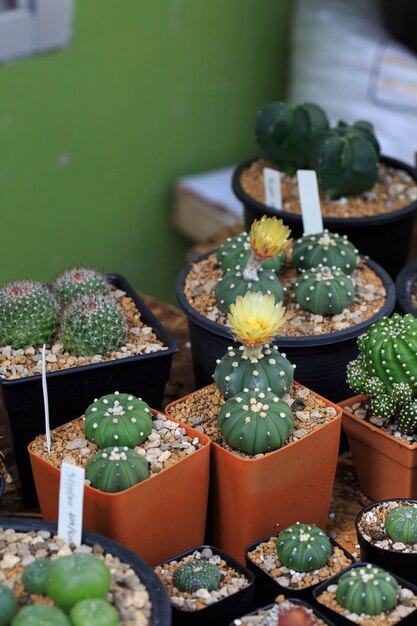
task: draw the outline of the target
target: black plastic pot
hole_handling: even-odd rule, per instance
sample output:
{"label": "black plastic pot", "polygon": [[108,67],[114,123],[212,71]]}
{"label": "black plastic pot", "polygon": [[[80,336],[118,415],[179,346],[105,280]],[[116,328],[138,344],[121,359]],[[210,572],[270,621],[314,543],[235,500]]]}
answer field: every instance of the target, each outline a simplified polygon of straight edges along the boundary
{"label": "black plastic pot", "polygon": [[[361,563],[356,563],[347,568],[337,575],[329,579],[317,587],[313,592],[314,603],[325,616],[330,618],[334,622],[335,626],[351,626],[356,623],[339,614],[320,603],[317,599],[329,586],[337,584],[339,578],[343,574],[353,568],[362,567],[370,563],[364,562],[359,562]],[[417,622],[417,609],[416,609],[405,617],[397,622],[395,626],[415,626]],[[400,586],[411,590],[417,596],[417,586],[394,574],[393,574]]]}
{"label": "black plastic pot", "polygon": [[360,548],[361,560],[369,562],[388,570],[393,573],[402,576],[412,583],[417,584],[417,553],[402,553],[391,550],[386,550],[375,545],[368,541],[362,534],[359,528],[359,522],[362,516],[375,507],[384,502],[409,502],[413,504],[417,504],[417,500],[413,500],[405,498],[394,498],[375,502],[361,510],[356,517],[355,521],[355,525],[358,541]]}
{"label": "black plastic pot", "polygon": [[[367,255],[385,268],[391,276],[395,277],[406,262],[408,249],[412,232],[414,214],[417,209],[417,199],[400,210],[374,216],[358,218],[323,218],[324,227],[331,231],[344,235],[356,246],[360,253]],[[252,222],[264,215],[280,217],[290,227],[294,239],[301,237],[303,233],[302,216],[271,208],[253,199],[241,188],[240,179],[242,171],[248,168],[258,157],[248,160],[239,165],[234,172],[232,182],[232,188],[234,193],[244,206],[244,217],[246,228],[249,229]],[[417,183],[417,170],[408,164],[398,160],[383,156],[380,161],[388,165],[406,171]]]}
{"label": "black plastic pot", "polygon": [[[312,592],[318,584],[300,589],[289,588],[281,585],[271,576],[251,560],[248,553],[252,551],[261,543],[266,542],[272,537],[278,537],[279,533],[264,538],[249,545],[245,549],[245,560],[247,568],[253,572],[255,576],[255,601],[257,605],[266,604],[272,602],[278,595],[282,595],[293,598],[309,602],[312,600]],[[333,547],[338,547],[353,564],[355,561],[354,557],[339,544],[330,537],[328,537]]]}
{"label": "black plastic pot", "polygon": [[[288,597],[288,601],[295,605],[304,607],[312,611],[313,615],[317,618],[321,620],[328,626],[334,626],[332,622],[328,618],[323,616],[316,608],[301,600],[297,598]],[[241,617],[254,616],[258,615],[259,611],[265,611],[273,608],[276,605],[272,603],[266,606],[259,608],[251,612]],[[239,626],[240,624],[239,618],[231,622],[230,626]]]}
{"label": "black plastic pot", "polygon": [[[295,378],[298,382],[326,398],[338,402],[352,395],[352,390],[346,385],[346,365],[358,355],[356,340],[358,336],[366,332],[369,326],[382,317],[390,315],[395,305],[395,288],[390,276],[377,264],[370,260],[366,262],[370,268],[376,272],[383,282],[387,293],[386,301],[380,311],[366,321],[344,330],[321,335],[292,337],[282,336],[275,341],[281,352],[285,353],[290,362],[296,365]],[[176,294],[178,302],[188,319],[196,388],[200,388],[212,383],[212,377],[216,364],[216,360],[222,358],[227,351],[228,346],[237,346],[226,326],[209,320],[194,309],[188,302],[184,294],[184,282],[192,266],[191,262],[182,271],[177,279]],[[197,262],[207,257],[211,253],[198,257]]]}
{"label": "black plastic pot", "polygon": [[[170,601],[164,587],[150,566],[145,563],[141,558],[117,542],[98,534],[88,531],[84,531],[82,537],[82,542],[90,546],[98,544],[107,552],[117,557],[132,568],[146,587],[149,594],[152,605],[152,618],[150,622],[152,626],[171,626],[171,610]],[[18,532],[27,532],[45,530],[56,534],[57,530],[57,525],[51,522],[47,522],[38,519],[5,517],[0,517],[0,527],[13,529]]]}
{"label": "black plastic pot", "polygon": [[400,312],[404,314],[409,313],[417,317],[417,309],[412,305],[411,294],[411,288],[417,277],[417,259],[414,259],[403,268],[398,275],[395,282],[397,297],[397,305],[400,310]]}
{"label": "black plastic pot", "polygon": [[[151,327],[158,338],[163,342],[167,349],[152,353],[67,369],[47,374],[50,424],[51,430],[81,415],[95,398],[116,391],[137,395],[158,410],[161,405],[165,387],[170,371],[172,356],[179,348],[173,339],[123,276],[115,274],[107,277],[115,287],[124,291],[133,299],[140,312],[143,323]],[[39,435],[45,433],[44,410],[41,376],[37,375],[14,380],[0,380],[2,399],[5,411],[8,413],[24,503],[28,506],[34,506],[37,501],[27,449],[28,444]]]}
{"label": "black plastic pot", "polygon": [[191,612],[183,611],[173,606],[173,626],[228,626],[231,621],[237,617],[252,610],[254,606],[254,583],[255,577],[253,573],[246,568],[234,558],[215,547],[207,545],[201,545],[193,548],[169,559],[159,564],[161,566],[172,561],[179,561],[188,555],[193,554],[196,550],[201,551],[206,548],[210,548],[215,555],[219,555],[228,565],[248,579],[249,585],[235,593],[201,610]]}
{"label": "black plastic pot", "polygon": [[1,473],[0,476],[0,507],[2,503],[2,499],[5,491],[5,480],[3,475]]}

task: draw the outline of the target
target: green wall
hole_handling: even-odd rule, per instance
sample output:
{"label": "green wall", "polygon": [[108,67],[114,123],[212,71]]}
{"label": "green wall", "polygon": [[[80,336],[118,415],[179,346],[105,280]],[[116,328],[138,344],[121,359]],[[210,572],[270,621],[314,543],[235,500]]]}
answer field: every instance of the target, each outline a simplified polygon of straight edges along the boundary
{"label": "green wall", "polygon": [[0,66],[0,165],[1,249],[0,281],[29,277],[47,281],[58,271],[75,264],[91,264],[104,270],[122,272],[142,291],[168,301],[174,301],[174,279],[183,265],[188,243],[170,224],[170,203],[174,180],[179,176],[231,164],[254,153],[251,133],[255,112],[262,104],[282,96],[285,82],[287,35],[291,0],[77,0],[74,39],[70,48]]}

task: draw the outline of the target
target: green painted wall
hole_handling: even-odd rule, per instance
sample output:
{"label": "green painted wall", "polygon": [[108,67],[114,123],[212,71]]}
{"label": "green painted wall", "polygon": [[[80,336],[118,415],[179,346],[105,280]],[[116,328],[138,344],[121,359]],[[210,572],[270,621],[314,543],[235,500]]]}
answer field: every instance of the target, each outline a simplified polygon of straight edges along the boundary
{"label": "green painted wall", "polygon": [[91,264],[107,271],[122,272],[142,291],[168,301],[174,301],[174,279],[183,265],[188,243],[170,225],[170,201],[174,181],[178,176],[231,164],[254,153],[251,132],[254,116],[260,105],[282,96],[285,81],[288,22],[292,0],[77,0],[74,41],[69,49],[0,66],[0,167],[1,249],[0,281],[29,277],[47,281],[58,271],[75,264]]}

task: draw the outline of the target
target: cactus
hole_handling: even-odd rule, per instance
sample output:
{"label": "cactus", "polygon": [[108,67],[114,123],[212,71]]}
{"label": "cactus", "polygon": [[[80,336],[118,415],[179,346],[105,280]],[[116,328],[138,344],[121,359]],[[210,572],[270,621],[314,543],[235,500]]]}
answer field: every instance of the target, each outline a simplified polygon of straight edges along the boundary
{"label": "cactus", "polygon": [[126,340],[127,332],[127,327],[123,312],[119,305],[113,301],[111,297],[101,294],[91,296],[81,296],[70,303],[65,309],[61,325],[61,334],[65,349],[71,354],[86,356],[99,354],[104,355],[123,346]]}
{"label": "cactus", "polygon": [[11,626],[72,626],[70,621],[63,611],[58,608],[39,604],[25,607],[17,614],[11,622]]}
{"label": "cactus", "polygon": [[279,559],[282,565],[299,572],[307,572],[321,568],[326,564],[329,557],[332,553],[332,547],[329,539],[326,533],[316,526],[297,523],[280,533],[279,537],[276,541],[276,545]]}
{"label": "cactus", "polygon": [[259,111],[256,118],[255,131],[255,138],[264,156],[270,161],[279,165],[286,174],[293,175],[297,169],[306,168],[308,161],[308,151],[311,138],[316,131],[329,128],[328,120],[324,111],[316,105],[307,103],[296,106],[281,102],[269,104]]}
{"label": "cactus", "polygon": [[111,584],[111,575],[109,570],[102,560],[90,554],[73,554],[58,559],[52,563],[47,575],[46,588],[48,596],[53,600],[56,605],[67,612],[80,601],[92,598],[106,598]]}
{"label": "cactus", "polygon": [[390,611],[396,606],[398,593],[398,584],[395,578],[383,569],[367,564],[359,567],[354,567],[340,576],[337,587],[336,596],[337,602],[351,613],[358,615],[362,614],[371,615],[378,615],[384,611]]}
{"label": "cactus", "polygon": [[350,195],[359,194],[372,188],[377,181],[379,164],[379,156],[376,150],[375,145],[363,127],[342,125],[335,129],[318,131],[312,138],[310,143],[308,160],[310,168],[316,170],[320,188],[333,199]]}
{"label": "cactus", "polygon": [[[247,265],[251,256],[251,248],[249,236],[246,232],[229,239],[221,245],[217,253],[217,260],[220,266],[224,271],[235,268],[243,270]],[[271,269],[277,274],[285,263],[287,253],[284,252],[262,262],[261,267],[266,270]]]}
{"label": "cactus", "polygon": [[11,620],[17,611],[17,602],[13,593],[9,588],[2,584],[0,584],[0,626],[8,626]]}
{"label": "cactus", "polygon": [[72,626],[119,626],[120,622],[119,613],[113,606],[103,599],[93,598],[95,599],[87,599],[77,603],[70,611],[70,617]]}
{"label": "cactus", "polygon": [[14,348],[23,348],[33,345],[40,345],[49,343],[57,330],[59,311],[59,306],[57,301],[46,286],[34,281],[22,281],[8,284],[0,290],[0,346],[8,345]]}
{"label": "cactus", "polygon": [[405,544],[417,544],[417,507],[409,505],[404,506],[397,506],[385,517],[385,528],[388,535],[394,542],[401,542]]}
{"label": "cactus", "polygon": [[66,305],[74,299],[80,296],[87,296],[97,294],[110,294],[110,289],[109,284],[104,276],[92,269],[84,268],[75,268],[65,272],[58,276],[53,284],[54,291],[63,305]]}
{"label": "cactus", "polygon": [[280,448],[286,441],[293,430],[294,425],[292,412],[288,405],[276,395],[268,391],[247,391],[228,399],[221,407],[218,416],[218,423],[222,434],[225,441],[231,448],[241,450],[251,455],[272,451]]}
{"label": "cactus", "polygon": [[24,587],[29,593],[42,595],[46,595],[46,586],[47,576],[52,563],[53,562],[45,558],[44,560],[36,560],[25,567],[21,580]]}
{"label": "cactus", "polygon": [[327,315],[334,315],[342,312],[352,301],[355,295],[355,288],[350,278],[339,269],[319,266],[319,267],[303,271],[295,285],[295,297],[297,302],[301,308],[316,314]]}
{"label": "cactus", "polygon": [[104,492],[111,493],[119,492],[128,489],[149,477],[148,463],[144,457],[127,447],[106,447],[88,460],[86,468],[86,479],[90,481],[91,486]]}
{"label": "cactus", "polygon": [[374,133],[374,128],[371,122],[361,120],[357,120],[354,124],[349,126],[345,121],[340,120],[337,127],[339,131],[345,129],[350,129],[358,132],[364,136],[373,146],[379,159],[380,156],[380,145]]}
{"label": "cactus", "polygon": [[84,430],[86,438],[90,441],[97,444],[101,449],[115,445],[133,448],[146,440],[152,431],[151,409],[144,401],[128,394],[116,392],[97,399],[86,409],[85,414]]}
{"label": "cactus", "polygon": [[299,269],[308,269],[322,265],[337,268],[346,274],[351,274],[356,267],[358,262],[357,251],[346,236],[341,236],[336,233],[330,233],[327,229],[323,233],[317,234],[305,235],[293,243],[292,258],[292,264]]}
{"label": "cactus", "polygon": [[284,298],[284,290],[279,280],[273,270],[266,270],[259,268],[256,273],[257,274],[245,279],[245,272],[237,269],[228,269],[223,277],[219,279],[215,288],[215,295],[218,306],[224,313],[228,312],[229,308],[236,300],[238,296],[243,296],[248,292],[259,292],[273,295],[277,303],[282,302]]}
{"label": "cactus", "polygon": [[220,568],[214,564],[204,560],[190,560],[179,565],[174,571],[172,581],[174,586],[181,592],[192,594],[200,589],[204,589],[210,592],[218,589],[222,579],[222,574]]}

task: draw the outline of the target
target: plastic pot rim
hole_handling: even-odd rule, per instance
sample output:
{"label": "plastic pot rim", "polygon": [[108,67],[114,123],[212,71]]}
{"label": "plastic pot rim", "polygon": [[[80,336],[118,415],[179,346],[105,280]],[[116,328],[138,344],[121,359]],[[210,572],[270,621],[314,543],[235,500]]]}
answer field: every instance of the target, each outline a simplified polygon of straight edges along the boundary
{"label": "plastic pot rim", "polygon": [[417,309],[411,305],[410,292],[411,286],[414,280],[417,276],[417,258],[404,266],[397,276],[395,283],[398,304],[400,308],[404,313],[408,313],[417,316]]}
{"label": "plastic pot rim", "polygon": [[[318,346],[340,343],[357,337],[367,330],[371,325],[382,317],[391,314],[394,308],[396,296],[394,282],[386,271],[378,264],[370,259],[366,259],[366,263],[378,276],[383,282],[386,292],[386,299],[381,309],[365,321],[346,329],[319,335],[290,337],[278,335],[273,342],[283,348],[320,347]],[[188,319],[203,329],[223,338],[229,339],[232,343],[236,343],[231,333],[225,325],[210,320],[194,309],[187,300],[184,291],[185,280],[193,265],[207,258],[218,250],[215,249],[199,257],[185,266],[178,276],[176,284],[176,295],[178,303]]]}
{"label": "plastic pot rim", "polygon": [[[339,228],[360,228],[376,226],[405,218],[417,210],[417,200],[414,200],[401,209],[382,215],[378,215],[356,218],[341,218],[327,217],[323,218],[325,227],[336,230]],[[257,156],[246,160],[238,165],[233,173],[232,180],[232,189],[237,198],[245,205],[251,205],[261,213],[265,213],[265,210],[288,222],[302,223],[302,219],[301,215],[287,212],[270,207],[256,200],[247,194],[243,189],[240,183],[240,178],[242,171],[246,169],[254,162],[259,160],[262,156]],[[417,183],[417,169],[407,163],[391,157],[381,155],[380,162],[395,168],[407,172]]]}

